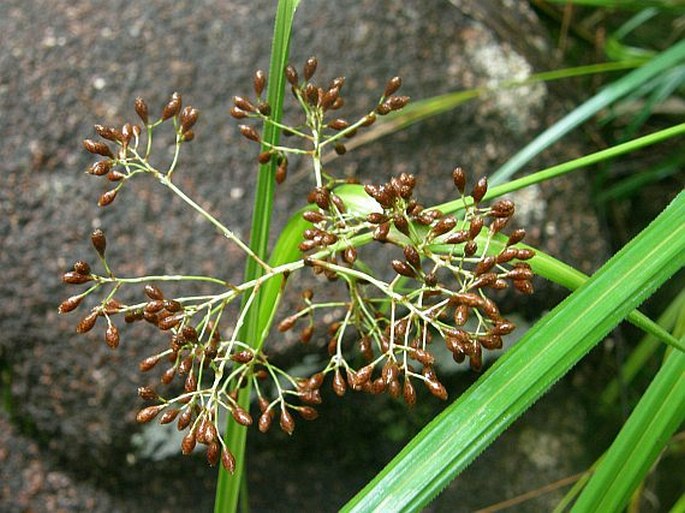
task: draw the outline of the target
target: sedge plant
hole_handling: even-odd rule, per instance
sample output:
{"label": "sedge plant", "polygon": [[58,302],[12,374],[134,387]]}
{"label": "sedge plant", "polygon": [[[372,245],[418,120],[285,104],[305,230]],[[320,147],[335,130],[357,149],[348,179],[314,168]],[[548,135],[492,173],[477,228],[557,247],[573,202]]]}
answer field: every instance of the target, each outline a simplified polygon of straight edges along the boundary
{"label": "sedge plant", "polygon": [[[685,133],[683,124],[511,181],[510,176],[527,159],[604,106],[685,57],[682,42],[649,62],[633,62],[616,67],[638,67],[600,100],[592,100],[524,151],[494,175],[497,187],[489,187],[487,178],[471,179],[460,166],[445,170],[445,181],[454,188],[454,201],[428,207],[413,193],[418,177],[404,172],[375,183],[360,184],[338,176],[325,157],[328,151],[345,155],[359,134],[370,133],[378,126],[395,127],[410,99],[401,93],[402,78],[391,76],[363,116],[351,120],[344,116],[344,77],[318,77],[315,56],[298,66],[289,63],[289,40],[297,0],[278,2],[270,69],[255,71],[250,89],[234,97],[230,113],[243,137],[254,142],[258,171],[250,241],[245,241],[179,186],[182,149],[202,133],[199,112],[177,92],[156,112],[140,97],[133,102],[136,118],[117,128],[94,125],[98,139],[85,139],[84,148],[98,158],[87,171],[110,185],[97,201],[102,208],[115,208],[139,179],[153,179],[218,230],[245,258],[244,281],[232,284],[220,276],[178,274],[122,276],[108,256],[106,232],[98,229],[90,235],[97,264],[80,259],[62,276],[66,284],[86,287],[60,303],[60,314],[86,309],[75,330],[82,334],[102,325],[105,343],[114,350],[120,345],[122,324],[146,322],[160,330],[160,343],[140,364],[141,372],[159,372],[160,388],[141,387],[137,394],[148,403],[138,411],[137,421],[172,424],[185,433],[179,450],[189,455],[201,447],[209,464],[220,467],[215,512],[235,512],[245,469],[245,436],[250,425],[265,433],[274,425],[291,435],[299,419],[315,420],[323,386],[330,386],[339,397],[352,392],[390,395],[414,406],[421,386],[442,401],[451,396],[436,372],[436,345],[445,345],[456,364],[467,362],[473,371],[481,371],[484,351],[498,349],[516,326],[498,310],[496,291],[510,288],[523,294],[533,294],[532,277],[536,273],[576,291],[568,299],[543,318],[466,392],[433,420],[382,472],[342,509],[346,511],[418,511],[624,317],[672,347],[672,352],[639,410],[640,417],[616,444],[631,444],[640,433],[662,440],[674,431],[682,417],[683,342],[634,309],[685,263],[685,196],[681,193],[657,219],[591,278],[523,243],[525,229],[507,230],[516,206],[502,195]],[[307,160],[312,188],[269,252],[268,244],[274,199],[293,159]],[[295,331],[302,345],[323,337],[319,370],[307,376],[295,376],[271,361],[264,350],[271,332]],[[606,500],[601,486],[624,461],[612,447],[597,473],[600,485],[591,480],[576,509],[586,511]],[[659,452],[654,449],[634,456],[641,462],[625,472],[620,498],[630,492]],[[322,285],[297,291],[301,300],[294,311],[279,309],[284,292],[298,286],[296,276],[308,273]],[[666,392],[675,398],[659,424],[640,423],[659,405],[655,397]],[[153,141],[166,135],[173,142],[168,166],[153,151]],[[380,267],[366,259],[382,246],[396,256]],[[166,284],[191,284],[193,293],[168,295],[164,290]],[[283,119],[284,102],[292,101],[298,116]],[[138,300],[124,300],[129,290],[138,291]]]}

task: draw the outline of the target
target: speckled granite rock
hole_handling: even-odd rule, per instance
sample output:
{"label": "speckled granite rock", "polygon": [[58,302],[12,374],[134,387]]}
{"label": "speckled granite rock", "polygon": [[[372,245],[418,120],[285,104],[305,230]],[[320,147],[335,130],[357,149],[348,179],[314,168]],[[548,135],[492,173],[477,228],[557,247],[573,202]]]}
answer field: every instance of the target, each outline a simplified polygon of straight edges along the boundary
{"label": "speckled granite rock", "polygon": [[[103,185],[82,175],[90,160],[80,146],[95,122],[117,125],[133,117],[132,99],[139,95],[160,106],[174,89],[202,111],[196,139],[182,157],[179,184],[242,233],[247,233],[255,169],[255,147],[241,139],[227,112],[231,96],[249,91],[252,71],[267,67],[274,2],[164,2],[7,0],[0,4],[0,29],[6,42],[0,51],[1,160],[0,187],[0,296],[4,300],[0,318],[0,364],[11,370],[13,415],[51,456],[49,465],[68,471],[64,487],[87,511],[89,487],[98,486],[126,511],[174,510],[183,503],[209,509],[213,472],[199,463],[181,466],[179,458],[159,463],[140,462],[133,448],[135,389],[142,379],[135,368],[153,333],[145,328],[126,333],[119,352],[111,353],[97,336],[76,337],[73,332],[74,318],[57,318],[56,305],[67,295],[59,276],[76,259],[91,254],[86,236],[95,225],[107,228],[111,259],[122,274],[203,271],[238,280],[243,269],[237,252],[216,238],[215,233],[152,183],[144,180],[121,194],[114,209],[99,210],[95,204]],[[404,76],[403,92],[416,99],[529,74],[548,61],[544,34],[523,2],[516,7],[528,35],[510,34],[501,9],[483,11],[479,2],[455,2],[459,8],[443,2],[310,1],[303,2],[296,19],[292,48],[294,63],[316,53],[322,76],[346,75],[347,109],[362,114],[390,75]],[[419,193],[430,202],[447,200],[449,188],[431,186],[437,180],[448,184],[450,171],[457,163],[479,175],[492,170],[562,112],[542,85],[474,102],[358,150],[331,164],[364,180],[379,180],[399,171],[412,171],[420,177]],[[589,250],[587,243],[599,229],[589,210],[582,177],[541,188],[545,223],[532,237],[556,254],[592,270],[605,249]],[[311,185],[294,162],[291,177],[276,198],[277,219],[281,223]],[[268,482],[279,467],[256,465],[255,483]],[[358,478],[340,474],[342,499],[360,484]],[[122,495],[122,482],[138,490],[147,498],[138,500]],[[33,449],[17,446],[29,466],[40,460]],[[189,489],[182,476],[197,476],[202,484]],[[15,508],[23,507],[13,493],[2,497]],[[553,163],[564,157],[554,155],[542,160]]]}

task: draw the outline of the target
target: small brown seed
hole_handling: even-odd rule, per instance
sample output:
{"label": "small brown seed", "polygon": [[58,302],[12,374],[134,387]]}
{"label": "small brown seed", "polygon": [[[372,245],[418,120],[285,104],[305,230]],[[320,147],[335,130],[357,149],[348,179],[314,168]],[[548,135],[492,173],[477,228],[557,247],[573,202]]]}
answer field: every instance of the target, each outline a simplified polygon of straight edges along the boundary
{"label": "small brown seed", "polygon": [[431,236],[436,237],[442,235],[448,232],[453,229],[456,225],[457,221],[455,217],[451,215],[448,215],[439,220],[433,227],[431,230]]}
{"label": "small brown seed", "polygon": [[464,169],[460,167],[456,167],[453,171],[452,175],[454,184],[458,191],[463,194],[465,190],[466,180]]}
{"label": "small brown seed", "polygon": [[113,189],[108,191],[107,191],[100,196],[98,200],[98,206],[103,207],[108,205],[112,203],[116,197],[119,189]]}
{"label": "small brown seed", "polygon": [[244,426],[249,426],[252,424],[253,420],[250,414],[244,409],[238,405],[236,405],[231,411],[232,416],[237,423]]}
{"label": "small brown seed", "polygon": [[298,408],[299,414],[306,420],[314,420],[319,417],[318,411],[314,408],[310,406],[303,406]]}
{"label": "small brown seed", "polygon": [[509,321],[500,322],[495,324],[491,330],[492,335],[506,335],[510,333],[515,330],[515,325]]}
{"label": "small brown seed", "polygon": [[109,147],[105,143],[94,141],[90,139],[86,139],[82,142],[84,147],[88,152],[111,158],[114,158],[114,155]]}
{"label": "small brown seed", "polygon": [[335,130],[342,130],[349,127],[350,123],[343,119],[338,118],[340,119],[331,120],[328,124],[328,127]]}
{"label": "small brown seed", "polygon": [[79,323],[76,328],[76,332],[80,334],[85,333],[91,330],[94,326],[96,322],[99,315],[99,311],[93,311],[82,319]]}
{"label": "small brown seed", "polygon": [[120,338],[119,331],[115,325],[109,324],[106,330],[105,337],[106,344],[112,349],[116,349],[120,342]]}
{"label": "small brown seed", "polygon": [[298,319],[300,317],[296,314],[290,315],[292,316],[287,317],[280,322],[278,326],[278,331],[283,332],[290,330],[294,325]]}
{"label": "small brown seed", "polygon": [[393,224],[398,230],[405,235],[409,236],[410,230],[408,221],[404,215],[398,214],[393,215]]}
{"label": "small brown seed", "polygon": [[231,108],[229,112],[232,117],[236,119],[243,119],[247,117],[248,113],[239,108],[235,106]]}
{"label": "small brown seed", "polygon": [[507,199],[503,199],[496,202],[491,206],[491,215],[495,217],[509,217],[513,215],[515,210],[515,206],[513,202]]}
{"label": "small brown seed", "polygon": [[191,129],[197,121],[199,114],[198,110],[190,106],[186,106],[181,113],[180,118],[181,132],[184,133]]}
{"label": "small brown seed", "polygon": [[155,355],[146,358],[139,363],[139,371],[144,372],[151,370],[160,361],[161,357],[159,355]]}
{"label": "small brown seed", "polygon": [[304,65],[303,74],[306,81],[310,80],[314,74],[317,68],[318,62],[316,58],[313,56],[308,58]]}
{"label": "small brown seed", "polygon": [[106,248],[106,238],[104,232],[98,228],[92,232],[91,237],[91,242],[95,249],[98,254],[103,258]]}
{"label": "small brown seed", "polygon": [[476,241],[472,240],[470,240],[465,244],[464,249],[464,254],[469,257],[474,255],[476,253],[477,249],[477,245]]}
{"label": "small brown seed", "polygon": [[164,412],[160,418],[160,424],[168,424],[174,421],[177,417],[181,410],[177,409],[168,409],[168,410]]}
{"label": "small brown seed", "polygon": [[471,219],[468,233],[469,239],[473,239],[478,236],[483,227],[484,222],[482,217],[475,217]]}
{"label": "small brown seed", "polygon": [[359,126],[363,127],[367,127],[370,126],[375,122],[377,118],[375,113],[372,112],[364,117],[364,119],[361,125]]}
{"label": "small brown seed", "polygon": [[91,275],[84,274],[74,271],[70,271],[62,274],[62,281],[67,284],[77,284],[75,285],[86,283],[93,280],[93,276]]}
{"label": "small brown seed", "polygon": [[181,108],[182,102],[181,95],[175,91],[167,103],[163,108],[161,117],[163,121],[171,118],[177,115]]}
{"label": "small brown seed", "polygon": [[235,458],[231,452],[227,448],[223,448],[221,455],[221,463],[225,470],[231,474],[234,474],[236,467],[236,462]]}
{"label": "small brown seed", "polygon": [[324,220],[325,220],[325,216],[321,213],[316,211],[305,211],[303,214],[303,218],[308,221],[312,223],[318,223]]}
{"label": "small brown seed", "polygon": [[249,140],[256,142],[260,142],[260,137],[257,131],[253,128],[247,125],[239,125],[239,129],[242,135]]}
{"label": "small brown seed", "polygon": [[101,160],[91,165],[87,172],[92,175],[97,176],[103,176],[109,173],[113,165],[113,161],[109,160]]}
{"label": "small brown seed", "polygon": [[279,422],[281,429],[289,435],[293,435],[292,434],[295,428],[295,421],[290,413],[286,408],[282,408]]}
{"label": "small brown seed", "polygon": [[373,212],[367,215],[367,221],[370,223],[375,224],[379,224],[384,223],[388,221],[388,217],[385,214],[377,212]]}
{"label": "small brown seed", "polygon": [[77,308],[83,300],[85,296],[80,295],[76,295],[68,298],[61,303],[58,308],[58,313],[62,314],[70,312]]}
{"label": "small brown seed", "polygon": [[293,87],[297,87],[299,82],[298,74],[294,67],[291,64],[287,65],[284,71],[287,80]]}
{"label": "small brown seed", "polygon": [[509,246],[513,245],[519,242],[524,238],[526,233],[524,229],[523,228],[519,228],[519,229],[514,230],[509,237],[506,245]]}
{"label": "small brown seed", "polygon": [[334,391],[337,395],[341,397],[345,394],[346,390],[346,384],[341,372],[338,367],[335,371],[333,381],[333,387]]}
{"label": "small brown seed", "polygon": [[[402,390],[404,400],[409,407],[413,407],[416,402],[416,392],[414,387],[409,378],[405,376],[405,378]],[[400,382],[396,381],[392,383],[397,383],[399,387],[399,383]],[[390,395],[393,395],[392,390]]]}
{"label": "small brown seed", "polygon": [[178,418],[177,427],[178,431],[182,431],[189,426],[192,420],[193,416],[193,412],[190,407],[186,407],[182,412]]}
{"label": "small brown seed", "polygon": [[253,79],[253,85],[256,96],[260,97],[262,94],[266,84],[266,73],[260,69],[255,72]]}
{"label": "small brown seed", "polygon": [[488,188],[487,179],[486,177],[483,177],[478,180],[472,191],[471,195],[475,203],[477,204],[482,200],[486,193]]}
{"label": "small brown seed", "polygon": [[265,433],[269,430],[273,419],[273,410],[268,410],[263,412],[260,417],[258,421],[258,428],[260,432]]}
{"label": "small brown seed", "polygon": [[402,83],[400,76],[393,76],[387,83],[384,92],[383,96],[388,97],[392,95],[401,87]]}
{"label": "small brown seed", "polygon": [[416,271],[405,262],[398,260],[392,260],[391,265],[397,274],[407,277],[414,278],[416,277]]}
{"label": "small brown seed", "polygon": [[150,406],[143,409],[139,411],[136,417],[136,421],[139,423],[145,423],[149,422],[155,418],[161,410],[165,408],[165,405],[156,405],[154,406]]}
{"label": "small brown seed", "polygon": [[527,260],[533,258],[535,255],[535,251],[527,248],[518,248],[517,251],[516,258],[519,260]]}
{"label": "small brown seed", "polygon": [[134,103],[134,107],[136,112],[140,118],[147,126],[149,117],[148,107],[145,101],[141,97],[137,97]]}
{"label": "small brown seed", "polygon": [[418,251],[415,247],[411,245],[406,245],[403,250],[404,256],[408,263],[415,269],[420,269],[421,263],[421,259]]}
{"label": "small brown seed", "polygon": [[181,445],[181,450],[183,455],[187,455],[191,454],[195,447],[197,442],[195,433],[192,429],[190,432],[186,434],[182,440]]}
{"label": "small brown seed", "polygon": [[288,168],[288,159],[283,158],[277,167],[274,175],[276,183],[280,185],[286,180]]}

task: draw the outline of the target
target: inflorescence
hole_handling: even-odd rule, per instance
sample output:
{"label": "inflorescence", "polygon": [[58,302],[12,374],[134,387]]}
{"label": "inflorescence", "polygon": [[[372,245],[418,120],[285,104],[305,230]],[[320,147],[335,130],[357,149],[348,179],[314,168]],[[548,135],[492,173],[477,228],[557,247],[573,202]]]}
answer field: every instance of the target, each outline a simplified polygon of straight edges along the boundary
{"label": "inflorescence", "polygon": [[[107,142],[84,140],[85,150],[102,157],[87,170],[92,175],[105,177],[113,186],[98,199],[101,207],[111,204],[121,189],[136,175],[149,174],[201,215],[262,268],[260,277],[236,286],[218,277],[175,275],[126,277],[116,275],[107,259],[105,232],[97,229],[90,238],[103,270],[96,273],[86,261],[78,261],[63,276],[64,283],[89,287],[59,305],[60,314],[77,309],[88,296],[100,297],[77,325],[77,333],[89,332],[101,319],[105,326],[105,343],[114,350],[120,344],[120,330],[115,321],[149,323],[167,335],[167,343],[139,363],[142,373],[161,366],[161,385],[180,384],[183,392],[167,398],[150,386],[138,388],[139,396],[152,404],[138,411],[137,420],[143,424],[157,418],[162,425],[175,422],[178,429],[186,432],[181,445],[183,454],[190,454],[198,443],[205,446],[208,463],[234,471],[235,459],[223,439],[218,421],[222,408],[244,427],[253,424],[253,415],[237,402],[240,389],[251,383],[257,395],[259,431],[267,432],[277,415],[280,428],[290,435],[295,427],[293,412],[310,421],[318,416],[315,406],[321,403],[321,388],[330,373],[333,391],[341,397],[349,389],[376,394],[387,393],[414,406],[417,396],[415,384],[423,384],[434,396],[445,400],[449,393],[436,374],[434,344],[445,344],[457,364],[467,360],[476,372],[483,367],[483,351],[502,348],[502,337],[514,331],[514,324],[502,316],[490,293],[512,286],[524,294],[532,293],[532,271],[527,262],[535,252],[517,245],[526,235],[523,229],[514,230],[508,237],[501,233],[514,213],[514,203],[504,198],[486,206],[487,180],[481,177],[466,196],[467,177],[459,166],[452,173],[452,180],[462,202],[449,212],[423,206],[413,194],[417,178],[405,172],[382,184],[363,186],[374,207],[362,212],[347,205],[337,186],[343,183],[321,167],[322,150],[330,146],[339,154],[345,154],[344,140],[408,103],[409,97],[396,95],[402,83],[398,76],[390,79],[374,108],[353,123],[332,114],[342,108],[344,77],[335,78],[325,88],[313,82],[318,62],[312,57],[305,62],[301,78],[291,65],[284,72],[304,119],[296,125],[276,122],[264,97],[266,74],[258,70],[253,77],[254,99],[235,96],[230,114],[236,119],[274,125],[300,145],[269,146],[253,125],[239,125],[241,135],[261,145],[258,162],[275,164],[275,179],[279,184],[286,179],[289,158],[298,155],[310,158],[315,186],[306,198],[309,206],[302,214],[308,225],[299,244],[302,259],[276,267],[268,266],[235,233],[191,199],[172,180],[182,145],[193,140],[198,111],[189,105],[183,109],[181,96],[176,92],[164,106],[158,119],[152,122],[147,104],[139,97],[134,104],[141,125],[126,122],[120,130],[95,124],[96,133]],[[317,300],[311,288],[301,292],[301,304],[295,312],[279,317],[277,331],[284,332],[299,326],[299,339],[304,345],[323,334],[328,343],[321,370],[308,377],[296,377],[270,362],[258,341],[240,339],[241,329],[263,283],[306,270],[345,285],[346,300]],[[172,123],[175,142],[171,163],[161,170],[150,161],[152,142],[159,125]],[[361,259],[359,250],[370,243],[397,247],[397,258],[375,271]],[[162,291],[162,282],[200,282],[213,290],[204,295],[169,297]],[[142,287],[141,301],[126,305],[118,296],[122,288]],[[242,304],[235,319],[224,315],[227,305]],[[335,319],[322,328],[319,319]]]}

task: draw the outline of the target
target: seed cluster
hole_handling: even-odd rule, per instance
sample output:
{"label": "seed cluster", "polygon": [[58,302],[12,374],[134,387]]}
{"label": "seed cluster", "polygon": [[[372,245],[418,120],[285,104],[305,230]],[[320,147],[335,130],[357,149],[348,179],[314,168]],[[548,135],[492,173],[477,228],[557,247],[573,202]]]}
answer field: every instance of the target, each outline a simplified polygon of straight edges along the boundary
{"label": "seed cluster", "polygon": [[[308,321],[298,337],[307,344],[315,333],[314,312],[322,310],[344,310],[343,318],[327,327],[329,361],[323,373],[333,373],[332,387],[339,396],[349,388],[376,394],[386,392],[395,398],[401,395],[412,406],[417,399],[413,381],[423,382],[431,393],[442,399],[447,398],[447,391],[436,375],[431,344],[436,335],[443,341],[457,363],[468,360],[472,369],[481,370],[483,350],[501,349],[503,336],[514,331],[514,324],[502,316],[494,300],[488,297],[488,292],[503,289],[512,284],[520,292],[532,294],[532,270],[526,261],[534,256],[533,250],[514,246],[526,235],[523,229],[516,229],[505,241],[493,239],[508,223],[514,212],[514,203],[501,199],[489,207],[480,204],[487,191],[487,181],[483,178],[474,185],[469,202],[464,194],[466,182],[464,171],[459,167],[453,171],[453,180],[464,204],[462,217],[423,207],[413,196],[416,180],[413,175],[403,173],[384,184],[365,186],[366,192],[378,202],[380,210],[368,214],[364,220],[352,219],[331,200],[335,193],[321,187],[314,189],[309,198],[315,209],[306,211],[302,216],[314,225],[304,232],[300,249],[305,252],[334,248],[327,257],[305,257],[305,262],[318,274],[323,274],[330,280],[343,280],[349,293],[349,301],[314,303],[311,289],[304,294],[305,303],[296,313],[285,318],[278,326],[281,331],[292,329],[300,318]],[[358,266],[355,246],[340,244],[365,231],[370,232],[375,243],[390,243],[402,249],[402,257],[389,262],[395,277],[387,282],[378,279],[383,271],[369,275],[368,266]],[[354,366],[358,354],[362,354],[363,366]]]}
{"label": "seed cluster", "polygon": [[[237,462],[222,437],[218,420],[223,409],[241,426],[253,425],[253,415],[239,403],[240,392],[250,384],[255,393],[260,415],[256,423],[259,430],[266,433],[277,416],[280,429],[289,434],[295,429],[295,413],[306,420],[315,420],[322,398],[321,389],[330,374],[333,391],[341,397],[348,389],[403,398],[411,406],[417,401],[416,383],[423,383],[433,395],[445,400],[449,393],[436,374],[434,344],[444,342],[456,362],[468,360],[472,369],[481,370],[483,350],[502,348],[502,337],[514,330],[514,324],[502,316],[490,293],[510,286],[527,295],[533,292],[531,267],[526,263],[535,253],[518,245],[526,233],[520,228],[506,237],[501,233],[515,212],[514,203],[503,198],[486,207],[487,181],[481,177],[466,194],[466,174],[458,167],[451,177],[462,203],[448,212],[425,207],[413,196],[417,178],[404,172],[385,183],[365,185],[364,190],[377,206],[364,214],[346,204],[336,186],[343,182],[322,169],[321,154],[327,145],[344,154],[343,141],[390,112],[403,108],[410,98],[396,95],[402,83],[398,76],[390,79],[374,108],[355,122],[330,115],[342,108],[344,77],[337,77],[324,87],[313,81],[318,64],[313,56],[304,63],[301,75],[289,64],[284,73],[304,120],[290,125],[272,119],[272,109],[264,96],[267,80],[265,73],[257,70],[253,78],[254,98],[233,97],[232,117],[273,125],[303,145],[274,146],[267,143],[253,125],[239,125],[241,135],[263,146],[257,160],[262,164],[275,162],[275,180],[280,183],[286,178],[289,154],[310,157],[315,186],[305,199],[309,206],[302,216],[309,224],[299,244],[302,259],[275,267],[268,266],[237,235],[186,195],[172,180],[182,144],[193,139],[198,110],[182,104],[181,95],[174,93],[153,122],[147,104],[139,97],[133,105],[146,133],[146,143],[141,145],[143,127],[126,122],[120,130],[96,125],[95,130],[104,141],[85,140],[86,151],[104,157],[89,168],[90,175],[103,176],[116,185],[100,197],[100,206],[111,204],[123,184],[137,175],[151,175],[214,226],[262,269],[260,277],[234,286],[220,277],[175,275],[123,277],[114,273],[107,258],[107,240],[102,230],[95,230],[90,237],[102,271],[79,259],[62,277],[65,284],[87,288],[61,302],[58,309],[62,315],[82,308],[87,297],[99,297],[75,326],[78,333],[90,332],[102,318],[105,343],[114,350],[121,344],[120,329],[114,321],[147,323],[162,333],[166,342],[139,363],[141,372],[159,371],[160,386],[178,385],[183,391],[167,397],[149,385],[137,391],[148,404],[137,413],[138,422],[173,423],[185,433],[180,450],[188,455],[199,445],[205,449],[207,461],[233,472]],[[240,339],[250,309],[255,308],[258,289],[271,279],[283,279],[306,268],[346,287],[344,300],[331,301],[304,289],[299,310],[281,317],[276,329],[281,333],[299,327],[299,339],[304,345],[325,338],[328,354],[319,371],[308,377],[296,377],[271,362],[255,341]],[[152,165],[150,156],[154,131],[167,120],[174,126],[175,141],[172,162],[163,172]],[[398,254],[384,268],[374,269],[363,260],[358,248],[366,244],[384,244]],[[204,295],[167,296],[160,287],[163,282],[194,282],[210,289]],[[120,301],[120,290],[132,287],[142,293],[137,304]],[[237,316],[228,313],[227,306],[239,304]]]}
{"label": "seed cluster", "polygon": [[[95,162],[88,168],[87,173],[94,176],[103,176],[114,186],[99,196],[98,205],[103,207],[112,203],[126,182],[139,172],[151,172],[148,162],[154,130],[166,121],[172,121],[176,138],[174,161],[166,173],[172,174],[181,144],[193,140],[195,136],[193,128],[199,117],[199,111],[191,106],[182,107],[182,99],[180,93],[174,93],[163,107],[159,118],[154,122],[150,120],[149,109],[145,101],[139,97],[134,102],[135,111],[142,122],[147,134],[147,147],[144,153],[140,154],[142,128],[137,124],[126,121],[120,129],[94,124],[95,131],[105,142],[88,139],[83,140],[83,146],[88,152],[106,158]],[[111,143],[117,146],[113,151]]]}
{"label": "seed cluster", "polygon": [[308,143],[306,148],[274,146],[263,140],[259,131],[252,126],[243,124],[239,125],[240,132],[247,139],[260,144],[267,148],[258,155],[259,164],[265,164],[275,159],[276,165],[275,180],[280,184],[286,179],[288,166],[288,154],[310,155],[313,159],[313,168],[317,184],[321,187],[323,178],[335,180],[320,168],[321,151],[328,146],[332,146],[338,155],[343,155],[347,151],[343,141],[355,136],[359,130],[370,126],[376,122],[378,116],[382,116],[401,109],[409,103],[409,97],[395,95],[402,83],[400,77],[394,77],[389,80],[375,108],[354,122],[349,121],[334,114],[345,105],[342,90],[345,83],[345,76],[338,76],[325,85],[313,81],[318,65],[317,57],[309,57],[304,64],[301,78],[294,66],[288,65],[285,70],[285,77],[291,87],[292,94],[304,116],[301,123],[287,125],[275,122],[271,117],[271,107],[263,97],[263,92],[266,85],[266,74],[260,70],[255,73],[253,82],[255,95],[253,100],[238,96],[233,97],[234,107],[229,111],[233,117],[240,120],[251,119],[273,124],[282,130],[285,136],[294,136]]}

